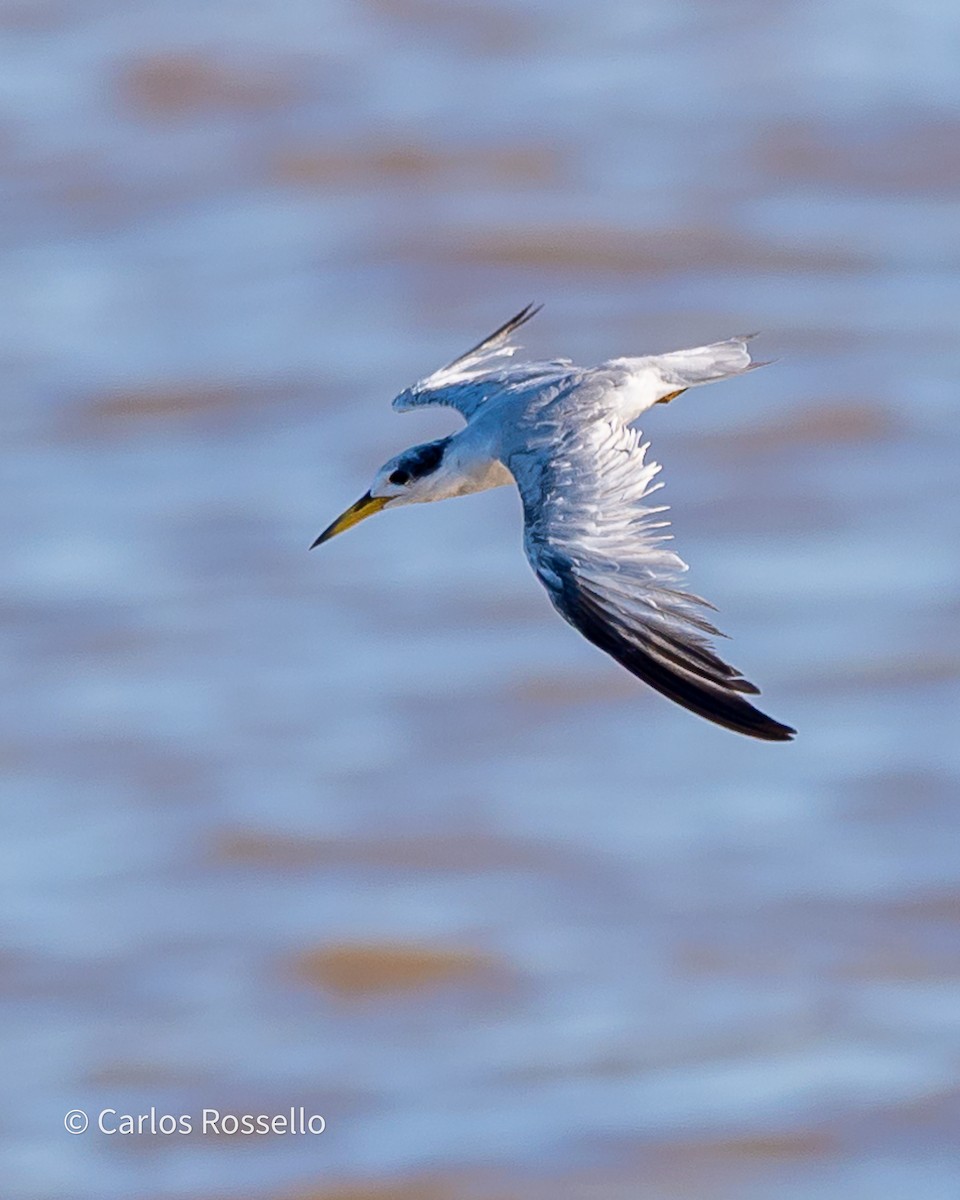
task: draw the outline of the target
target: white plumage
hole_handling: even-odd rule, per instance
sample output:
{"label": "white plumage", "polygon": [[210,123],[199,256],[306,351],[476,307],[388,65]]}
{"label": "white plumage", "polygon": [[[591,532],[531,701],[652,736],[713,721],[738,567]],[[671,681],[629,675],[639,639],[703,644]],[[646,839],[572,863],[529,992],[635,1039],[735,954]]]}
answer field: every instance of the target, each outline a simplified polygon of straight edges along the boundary
{"label": "white plumage", "polygon": [[687,566],[667,544],[665,506],[649,502],[661,467],[645,458],[648,447],[632,424],[653,404],[669,400],[689,388],[740,374],[753,367],[744,337],[658,356],[615,359],[584,369],[567,360],[515,363],[512,333],[540,310],[528,307],[467,353],[399,394],[392,404],[402,412],[429,403],[454,407],[467,419],[466,428],[451,437],[412,448],[386,463],[368,493],[321,535],[315,545],[380,509],[395,504],[428,501],[516,482],[524,505],[526,555],[561,616],[633,673],[680,704],[721,725],[766,740],[789,740],[795,731],[760,712],[743,697],[758,690],[716,656],[708,638],[719,633],[703,614],[709,604],[676,585]]}

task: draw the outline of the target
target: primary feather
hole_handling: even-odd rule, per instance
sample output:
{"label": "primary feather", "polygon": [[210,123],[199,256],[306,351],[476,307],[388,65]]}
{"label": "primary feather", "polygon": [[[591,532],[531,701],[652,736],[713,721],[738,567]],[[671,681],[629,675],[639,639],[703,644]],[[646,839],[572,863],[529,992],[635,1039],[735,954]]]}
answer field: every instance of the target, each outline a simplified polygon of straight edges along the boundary
{"label": "primary feather", "polygon": [[525,512],[525,548],[528,559],[560,614],[588,639],[658,691],[700,715],[736,731],[767,740],[789,740],[795,731],[763,714],[742,697],[759,690],[715,654],[708,637],[719,632],[704,616],[707,602],[675,585],[687,566],[667,545],[665,506],[649,504],[660,466],[645,459],[647,448],[636,431],[609,419],[583,426],[559,416],[562,431],[553,454],[545,458],[518,446],[506,461],[518,483]]}
{"label": "primary feather", "polygon": [[539,312],[541,306],[528,305],[481,342],[446,366],[432,373],[395,397],[392,408],[402,412],[426,405],[438,405],[456,408],[467,421],[471,420],[488,400],[531,384],[543,383],[568,376],[573,368],[569,360],[556,360],[549,362],[515,364],[511,360],[521,347],[511,340],[514,332]]}

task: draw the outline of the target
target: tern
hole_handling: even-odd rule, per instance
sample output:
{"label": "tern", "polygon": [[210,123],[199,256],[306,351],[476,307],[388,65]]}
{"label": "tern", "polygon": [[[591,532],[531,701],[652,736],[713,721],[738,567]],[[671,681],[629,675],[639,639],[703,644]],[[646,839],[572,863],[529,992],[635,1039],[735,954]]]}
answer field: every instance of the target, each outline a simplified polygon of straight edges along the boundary
{"label": "tern", "polygon": [[629,671],[676,703],[730,730],[768,741],[790,741],[796,731],[764,714],[744,698],[759,689],[716,655],[710,636],[723,636],[703,614],[713,605],[677,585],[687,565],[666,543],[666,506],[649,504],[661,466],[645,457],[649,447],[634,424],[653,404],[666,403],[693,387],[736,376],[762,364],[751,362],[746,336],[657,356],[616,358],[585,369],[565,359],[515,363],[514,333],[541,309],[530,304],[475,347],[396,396],[392,406],[401,413],[427,404],[453,407],[466,419],[466,427],[453,435],[409,448],[380,467],[368,491],[317,537],[311,549],[385,508],[468,494],[515,483],[523,500],[525,554],[560,616]]}

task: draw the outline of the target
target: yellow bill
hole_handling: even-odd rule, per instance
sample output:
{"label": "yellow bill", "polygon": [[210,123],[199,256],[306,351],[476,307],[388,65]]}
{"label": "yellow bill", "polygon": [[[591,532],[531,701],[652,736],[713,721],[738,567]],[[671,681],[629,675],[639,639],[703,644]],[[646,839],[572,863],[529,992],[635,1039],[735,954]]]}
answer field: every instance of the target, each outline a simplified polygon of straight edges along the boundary
{"label": "yellow bill", "polygon": [[337,518],[315,541],[310,548],[315,548],[340,533],[354,526],[367,517],[379,512],[388,502],[389,497],[374,497],[368,492]]}

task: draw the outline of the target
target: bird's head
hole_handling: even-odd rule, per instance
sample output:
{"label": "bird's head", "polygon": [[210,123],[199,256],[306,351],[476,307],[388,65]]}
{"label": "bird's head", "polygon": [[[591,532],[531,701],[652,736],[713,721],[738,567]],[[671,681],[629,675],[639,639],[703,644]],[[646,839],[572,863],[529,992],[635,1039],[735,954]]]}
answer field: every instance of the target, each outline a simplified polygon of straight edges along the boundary
{"label": "bird's head", "polygon": [[446,457],[446,451],[452,439],[450,437],[412,447],[388,460],[377,472],[369,490],[360,499],[337,518],[314,542],[311,549],[355,525],[367,517],[389,506],[438,500],[458,494],[463,490],[452,455]]}

